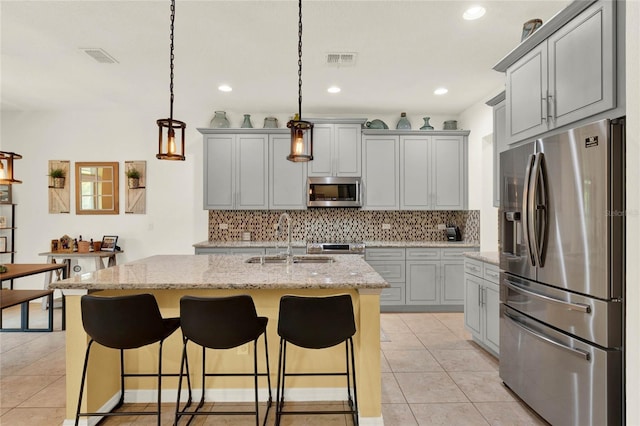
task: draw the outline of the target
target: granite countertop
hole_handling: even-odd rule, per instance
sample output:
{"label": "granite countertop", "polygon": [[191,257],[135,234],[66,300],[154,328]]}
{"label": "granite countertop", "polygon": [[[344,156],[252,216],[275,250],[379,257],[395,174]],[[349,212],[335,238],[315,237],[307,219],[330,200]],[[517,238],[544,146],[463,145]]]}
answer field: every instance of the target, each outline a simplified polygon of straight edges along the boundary
{"label": "granite countertop", "polygon": [[[247,241],[235,240],[233,241],[204,241],[193,244],[193,247],[198,248],[266,248],[275,247],[277,241]],[[292,247],[302,247],[306,248],[307,245],[306,241],[292,241]],[[282,240],[277,240],[278,247],[286,247],[287,242]]]}
{"label": "granite countertop", "polygon": [[52,289],[77,289],[96,290],[119,289],[301,289],[317,288],[322,289],[350,288],[359,289],[380,289],[389,287],[388,283],[369,265],[360,256],[346,255],[330,255],[334,259],[334,263],[274,264],[250,264],[245,262],[251,255],[158,255],[54,282],[48,286]]}
{"label": "granite countertop", "polygon": [[[366,247],[396,247],[400,248],[405,247],[425,247],[444,248],[461,247],[474,248],[479,247],[479,243],[472,241],[459,241],[455,242],[443,241],[364,241]],[[248,248],[275,247],[276,241],[204,241],[192,245],[196,248]],[[306,247],[308,242],[302,241],[292,241],[292,247]],[[281,247],[286,246],[286,242],[279,241],[277,246]]]}
{"label": "granite countertop", "polygon": [[499,252],[492,252],[486,251],[484,252],[464,252],[465,257],[471,258],[477,260],[497,266],[499,266]]}

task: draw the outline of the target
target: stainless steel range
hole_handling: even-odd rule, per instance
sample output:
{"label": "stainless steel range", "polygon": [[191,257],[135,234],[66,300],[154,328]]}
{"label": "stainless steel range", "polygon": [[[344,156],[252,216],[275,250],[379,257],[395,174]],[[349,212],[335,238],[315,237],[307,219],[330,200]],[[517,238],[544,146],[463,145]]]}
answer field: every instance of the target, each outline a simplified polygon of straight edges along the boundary
{"label": "stainless steel range", "polygon": [[307,243],[307,254],[354,254],[365,255],[365,243]]}

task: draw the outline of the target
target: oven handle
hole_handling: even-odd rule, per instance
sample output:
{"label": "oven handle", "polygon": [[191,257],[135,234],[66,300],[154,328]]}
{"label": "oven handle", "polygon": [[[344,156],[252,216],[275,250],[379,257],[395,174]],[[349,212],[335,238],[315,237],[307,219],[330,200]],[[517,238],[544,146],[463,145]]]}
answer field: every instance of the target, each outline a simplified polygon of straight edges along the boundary
{"label": "oven handle", "polygon": [[547,296],[524,289],[520,287],[515,283],[507,279],[504,280],[504,285],[509,288],[517,292],[524,294],[528,296],[539,298],[545,301],[559,305],[560,305],[570,310],[576,311],[589,314],[591,311],[591,306],[584,304],[567,302],[551,297]]}
{"label": "oven handle", "polygon": [[537,332],[521,323],[514,317],[506,312],[504,312],[505,317],[511,320],[514,324],[516,326],[534,337],[535,337],[544,342],[563,350],[581,358],[589,362],[591,357],[589,353],[560,343],[553,340],[549,338],[539,334]]}

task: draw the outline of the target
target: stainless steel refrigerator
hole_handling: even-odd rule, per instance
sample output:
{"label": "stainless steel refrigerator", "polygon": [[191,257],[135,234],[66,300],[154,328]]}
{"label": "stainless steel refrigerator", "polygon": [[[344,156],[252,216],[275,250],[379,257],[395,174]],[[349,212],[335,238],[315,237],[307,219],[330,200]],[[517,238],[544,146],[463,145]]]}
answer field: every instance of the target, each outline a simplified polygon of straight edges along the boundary
{"label": "stainless steel refrigerator", "polygon": [[500,261],[501,274],[500,303],[500,376],[504,383],[541,416],[553,425],[616,425],[624,423],[624,320],[625,260],[624,119],[600,121],[511,149],[501,154]]}

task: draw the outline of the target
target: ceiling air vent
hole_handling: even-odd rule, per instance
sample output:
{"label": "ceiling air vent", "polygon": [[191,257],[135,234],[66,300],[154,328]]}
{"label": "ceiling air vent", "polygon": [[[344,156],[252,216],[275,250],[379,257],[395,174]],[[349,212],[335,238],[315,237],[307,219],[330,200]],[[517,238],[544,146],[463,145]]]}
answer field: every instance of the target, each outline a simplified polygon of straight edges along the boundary
{"label": "ceiling air vent", "polygon": [[101,48],[80,48],[95,60],[100,63],[118,63],[118,61]]}
{"label": "ceiling air vent", "polygon": [[328,53],[326,59],[326,63],[330,66],[351,66],[355,65],[357,54],[350,52],[331,52],[333,53]]}

